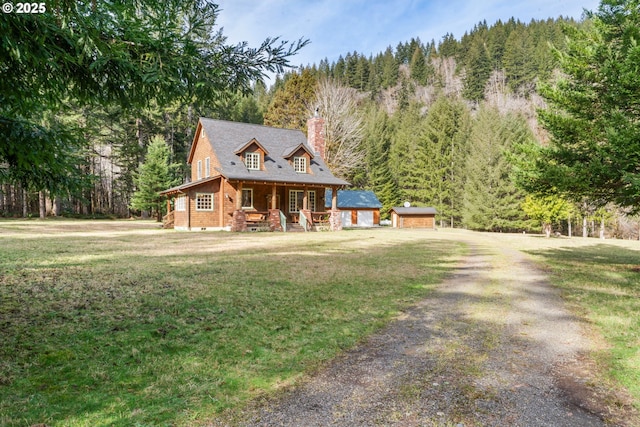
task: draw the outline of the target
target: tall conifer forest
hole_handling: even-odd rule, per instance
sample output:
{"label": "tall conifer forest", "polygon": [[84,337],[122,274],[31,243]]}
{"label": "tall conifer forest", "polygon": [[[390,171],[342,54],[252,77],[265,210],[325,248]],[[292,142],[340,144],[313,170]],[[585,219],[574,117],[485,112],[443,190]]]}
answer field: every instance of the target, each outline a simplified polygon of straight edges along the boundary
{"label": "tall conifer forest", "polygon": [[[580,22],[561,18],[547,20],[480,22],[458,39],[446,33],[438,41],[414,39],[391,43],[382,53],[344,52],[333,62],[318,57],[318,62],[297,68],[275,67],[278,76],[264,83],[264,74],[252,75],[249,84],[238,84],[207,100],[194,93],[189,97],[155,100],[131,106],[108,102],[96,105],[79,104],[72,98],[63,99],[53,118],[44,116],[40,122],[72,122],[79,128],[82,141],[73,152],[78,164],[75,172],[89,178],[81,184],[53,192],[7,179],[0,183],[0,214],[4,216],[37,216],[42,214],[127,217],[141,215],[134,198],[139,180],[137,176],[151,142],[162,136],[168,149],[172,182],[183,182],[188,175],[186,160],[199,116],[305,130],[306,120],[318,107],[322,115],[332,116],[329,144],[349,137],[348,152],[334,152],[334,166],[343,161],[338,173],[356,188],[373,190],[383,204],[382,217],[386,217],[390,208],[408,202],[415,206],[435,206],[438,226],[502,232],[540,232],[542,224],[523,210],[524,201],[537,197],[517,180],[517,165],[527,151],[548,145],[551,137],[538,120],[538,111],[547,106],[539,88],[559,76],[559,59],[567,47],[567,34],[590,25],[589,17]],[[603,208],[609,213],[606,225],[608,236],[638,239],[638,220],[628,209],[602,200],[572,200],[572,216],[553,218],[553,230],[566,234],[569,221],[573,221],[573,230],[581,230],[584,222],[590,235],[598,235]],[[349,107],[334,111],[331,99],[348,99]],[[352,130],[348,135],[340,133],[349,125]]]}

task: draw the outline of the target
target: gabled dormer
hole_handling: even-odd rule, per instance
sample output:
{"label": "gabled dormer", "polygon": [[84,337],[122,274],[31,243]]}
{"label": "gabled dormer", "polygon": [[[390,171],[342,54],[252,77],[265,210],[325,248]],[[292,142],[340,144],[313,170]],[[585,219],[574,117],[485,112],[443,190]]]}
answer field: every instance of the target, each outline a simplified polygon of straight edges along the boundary
{"label": "gabled dormer", "polygon": [[234,154],[240,157],[241,160],[249,171],[253,170],[258,171],[265,170],[264,164],[265,158],[269,153],[266,149],[257,139],[254,138],[242,145],[235,150]]}
{"label": "gabled dormer", "polygon": [[311,167],[310,167],[312,159],[314,158],[314,154],[303,144],[299,144],[299,145],[287,150],[283,154],[283,158],[287,160],[296,173],[303,174],[308,174],[312,173]]}

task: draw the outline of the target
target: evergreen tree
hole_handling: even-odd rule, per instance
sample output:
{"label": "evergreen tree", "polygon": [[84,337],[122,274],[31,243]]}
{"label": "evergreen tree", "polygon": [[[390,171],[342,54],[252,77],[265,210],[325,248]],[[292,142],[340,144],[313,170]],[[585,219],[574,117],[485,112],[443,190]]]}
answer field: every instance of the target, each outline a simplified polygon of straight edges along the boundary
{"label": "evergreen tree", "polygon": [[381,109],[374,106],[370,110],[367,116],[364,133],[363,144],[367,148],[366,159],[366,182],[365,187],[373,191],[382,203],[381,214],[383,218],[388,218],[390,209],[394,206],[398,206],[401,201],[401,196],[390,170],[389,165],[389,154],[393,129],[391,122],[387,114]]}
{"label": "evergreen tree", "polygon": [[308,108],[314,99],[317,82],[308,69],[304,69],[301,74],[295,73],[291,73],[283,87],[275,93],[272,101],[264,115],[264,125],[292,129],[306,130],[306,124],[309,117],[308,112]]}
{"label": "evergreen tree", "polygon": [[469,145],[469,154],[466,164],[466,180],[464,188],[463,222],[466,227],[477,230],[498,231],[514,231],[528,228],[521,206],[524,199],[523,191],[517,189],[511,180],[511,165],[507,160],[505,153],[509,151],[514,143],[521,143],[532,138],[531,132],[523,119],[513,116],[501,117],[497,110],[484,105],[480,110],[472,128]]}
{"label": "evergreen tree", "polygon": [[55,117],[69,101],[92,108],[116,105],[131,109],[141,109],[153,101],[165,105],[177,99],[206,102],[216,99],[228,89],[248,90],[252,81],[263,78],[266,72],[280,71],[287,66],[289,58],[307,43],[303,39],[289,45],[269,37],[258,48],[249,48],[246,43],[226,45],[226,38],[214,29],[219,7],[211,2],[192,0],[168,2],[151,0],[139,3],[134,7],[126,2],[84,2],[61,0],[46,5],[47,10],[37,14],[13,14],[0,19],[0,138],[0,164],[8,166],[0,168],[0,182],[16,182],[37,190],[45,189],[59,193],[76,187],[76,182],[85,175],[76,165],[79,161],[77,154],[85,148],[82,132],[72,124],[62,125]]}
{"label": "evergreen tree", "polygon": [[382,57],[382,79],[381,83],[383,88],[387,88],[396,85],[399,77],[399,65],[394,55],[391,47],[388,47],[384,53]]}
{"label": "evergreen tree", "polygon": [[426,154],[422,146],[424,118],[420,111],[420,105],[413,103],[407,109],[397,111],[393,118],[394,130],[389,151],[389,167],[401,196],[406,201],[422,204],[429,200],[425,190],[424,183],[428,174]]}
{"label": "evergreen tree", "polygon": [[357,73],[358,55],[355,51],[352,53],[348,53],[345,58],[345,82],[346,86],[353,87],[358,87],[357,77]]}
{"label": "evergreen tree", "polygon": [[640,172],[638,168],[638,154],[640,150],[640,110],[637,103],[640,98],[640,74],[637,67],[640,62],[640,2],[636,0],[603,0],[597,12],[589,15],[593,24],[580,29],[566,27],[569,37],[567,51],[558,56],[563,74],[553,85],[544,87],[542,93],[549,105],[539,115],[543,125],[551,134],[550,144],[540,150],[542,154],[533,163],[521,181],[528,190],[538,193],[559,193],[578,202],[586,198],[599,205],[613,202],[636,211],[640,210]]}
{"label": "evergreen tree", "polygon": [[369,62],[365,56],[361,55],[360,54],[356,68],[356,73],[355,88],[361,91],[366,90],[369,82],[369,72],[370,68],[369,66]]}
{"label": "evergreen tree", "polygon": [[417,46],[414,51],[411,59],[410,66],[410,72],[411,78],[415,80],[419,85],[426,85],[428,82],[429,74],[429,70],[427,65],[427,61],[422,48]]}
{"label": "evergreen tree", "polygon": [[347,80],[346,77],[346,64],[345,60],[341,54],[333,67],[333,76],[334,80],[345,85]]}
{"label": "evergreen tree", "polygon": [[495,70],[499,70],[503,68],[502,59],[503,59],[505,44],[509,34],[508,26],[504,25],[500,19],[489,29],[488,35],[487,48],[491,62],[491,68]]}
{"label": "evergreen tree", "polygon": [[425,119],[423,149],[427,155],[427,161],[425,167],[427,171],[423,184],[425,188],[425,203],[436,207],[438,211],[438,217],[443,225],[445,221],[452,227],[461,222],[462,190],[465,178],[464,171],[464,166],[467,153],[467,144],[470,122],[470,118],[467,108],[464,103],[445,97],[440,97],[430,108]]}
{"label": "evergreen tree", "polygon": [[511,32],[506,42],[504,51],[503,63],[506,75],[508,86],[515,92],[519,90],[529,93],[533,88],[533,83],[536,76],[535,71],[535,66],[533,59],[535,56],[535,50],[530,33],[524,26],[519,26],[515,31]]}
{"label": "evergreen tree", "polygon": [[166,198],[159,195],[159,192],[171,187],[177,183],[172,170],[176,168],[169,163],[170,154],[164,138],[160,136],[156,136],[151,141],[148,147],[145,161],[140,165],[138,173],[135,178],[136,189],[131,200],[131,208],[138,210],[149,211],[156,214],[158,222],[162,220],[162,216],[165,209]]}
{"label": "evergreen tree", "polygon": [[466,62],[466,72],[464,82],[464,88],[463,94],[466,99],[478,102],[484,98],[484,92],[486,84],[492,72],[490,57],[482,38],[476,37],[471,46],[467,55]]}
{"label": "evergreen tree", "polygon": [[455,57],[457,53],[458,47],[458,42],[453,35],[454,34],[447,33],[443,38],[438,47],[438,52],[440,56],[445,57]]}

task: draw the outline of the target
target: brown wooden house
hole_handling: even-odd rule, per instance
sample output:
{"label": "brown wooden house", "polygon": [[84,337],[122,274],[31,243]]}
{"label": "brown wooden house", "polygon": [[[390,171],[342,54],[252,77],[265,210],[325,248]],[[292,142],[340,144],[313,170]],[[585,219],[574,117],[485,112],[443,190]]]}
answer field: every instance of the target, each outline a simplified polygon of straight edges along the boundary
{"label": "brown wooden house", "polygon": [[[324,162],[324,125],[322,117],[315,117],[308,120],[308,141],[302,131],[276,128],[259,125],[200,118],[188,158],[191,169],[191,181],[160,193],[168,197],[169,211],[164,222],[179,230],[227,230],[236,231],[257,230],[286,231],[298,228],[310,230],[319,225],[335,230],[341,229],[340,214],[337,207],[337,189],[350,184],[334,176]],[[329,187],[334,195],[329,208],[325,208],[325,191]]]}
{"label": "brown wooden house", "polygon": [[393,207],[390,211],[391,215],[392,225],[395,228],[426,228],[435,229],[435,220],[436,210],[432,207]]}

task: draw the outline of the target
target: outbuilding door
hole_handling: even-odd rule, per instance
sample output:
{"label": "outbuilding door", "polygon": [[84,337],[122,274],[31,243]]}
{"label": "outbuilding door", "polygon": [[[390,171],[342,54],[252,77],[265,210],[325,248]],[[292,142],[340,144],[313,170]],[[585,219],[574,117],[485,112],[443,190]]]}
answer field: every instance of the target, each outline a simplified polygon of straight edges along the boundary
{"label": "outbuilding door", "polygon": [[341,210],[341,218],[342,226],[345,227],[351,227],[352,225],[352,211],[350,210]]}
{"label": "outbuilding door", "polygon": [[372,211],[358,211],[357,214],[357,225],[361,227],[373,227],[374,225],[374,212]]}

